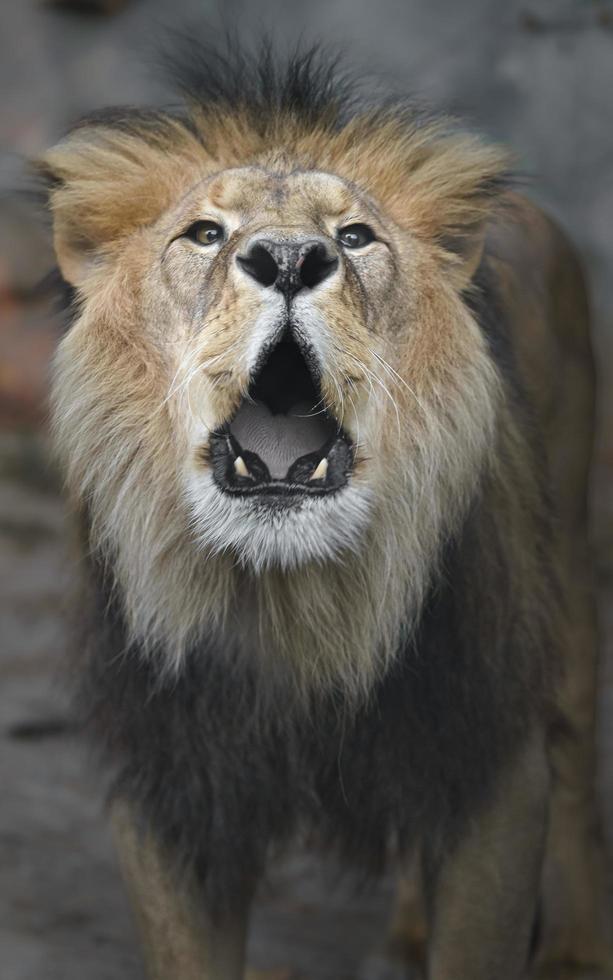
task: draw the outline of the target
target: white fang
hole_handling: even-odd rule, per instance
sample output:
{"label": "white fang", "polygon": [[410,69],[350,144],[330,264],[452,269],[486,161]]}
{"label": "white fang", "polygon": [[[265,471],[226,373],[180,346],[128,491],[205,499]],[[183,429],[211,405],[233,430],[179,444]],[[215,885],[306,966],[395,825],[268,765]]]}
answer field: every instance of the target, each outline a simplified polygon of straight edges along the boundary
{"label": "white fang", "polygon": [[234,460],[234,468],[237,475],[241,477],[250,477],[251,475],[241,455]]}
{"label": "white fang", "polygon": [[312,480],[325,479],[328,469],[328,461],[326,456],[320,462],[314,471],[309,478],[310,482]]}

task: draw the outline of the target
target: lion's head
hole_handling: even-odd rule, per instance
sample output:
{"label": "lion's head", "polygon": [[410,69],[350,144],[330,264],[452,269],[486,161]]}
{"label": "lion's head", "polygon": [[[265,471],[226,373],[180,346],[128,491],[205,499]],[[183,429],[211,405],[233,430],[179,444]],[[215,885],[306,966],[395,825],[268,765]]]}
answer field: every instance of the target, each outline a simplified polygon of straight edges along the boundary
{"label": "lion's head", "polygon": [[180,112],[119,110],[85,121],[45,156],[58,259],[63,276],[77,289],[77,314],[57,356],[53,402],[58,444],[72,495],[89,516],[91,540],[113,570],[133,638],[146,648],[161,645],[177,655],[210,629],[228,632],[236,648],[258,647],[299,663],[301,678],[360,687],[417,613],[443,541],[461,519],[479,480],[495,428],[497,377],[484,339],[463,298],[480,257],[485,222],[501,185],[505,154],[444,124],[393,105],[350,112],[335,88],[334,76],[310,54],[276,70],[267,56],[247,81],[217,60],[188,79],[187,108]]}

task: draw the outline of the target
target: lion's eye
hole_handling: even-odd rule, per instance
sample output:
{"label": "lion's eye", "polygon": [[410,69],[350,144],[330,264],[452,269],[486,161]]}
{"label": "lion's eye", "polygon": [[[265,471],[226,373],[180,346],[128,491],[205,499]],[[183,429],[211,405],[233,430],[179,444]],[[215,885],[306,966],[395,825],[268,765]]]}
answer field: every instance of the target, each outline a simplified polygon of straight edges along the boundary
{"label": "lion's eye", "polygon": [[213,221],[205,220],[195,222],[186,232],[185,236],[198,244],[206,246],[215,244],[224,240],[224,231],[223,227]]}
{"label": "lion's eye", "polygon": [[338,241],[347,248],[361,248],[372,242],[375,238],[374,232],[368,225],[357,223],[345,227],[339,230],[337,234]]}

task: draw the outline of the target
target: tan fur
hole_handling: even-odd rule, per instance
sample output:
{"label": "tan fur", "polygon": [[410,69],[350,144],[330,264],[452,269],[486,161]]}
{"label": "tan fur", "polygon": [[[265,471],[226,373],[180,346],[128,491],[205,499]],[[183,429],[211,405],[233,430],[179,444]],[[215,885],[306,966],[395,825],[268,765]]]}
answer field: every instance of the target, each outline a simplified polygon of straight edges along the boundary
{"label": "tan fur", "polygon": [[116,848],[142,937],[148,976],[153,980],[219,980],[242,980],[247,917],[237,918],[231,923],[211,921],[199,907],[196,886],[185,875],[179,880],[171,861],[150,834],[144,837],[128,806],[116,803],[111,814]]}

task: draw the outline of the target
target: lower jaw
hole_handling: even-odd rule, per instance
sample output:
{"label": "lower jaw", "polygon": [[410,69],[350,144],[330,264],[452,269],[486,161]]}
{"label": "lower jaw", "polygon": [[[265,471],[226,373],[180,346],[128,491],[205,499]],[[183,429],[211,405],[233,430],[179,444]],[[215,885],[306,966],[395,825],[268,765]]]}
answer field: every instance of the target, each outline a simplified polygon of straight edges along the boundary
{"label": "lower jaw", "polygon": [[338,493],[348,484],[354,462],[354,449],[350,439],[345,433],[338,434],[319,450],[295,460],[283,478],[272,477],[263,461],[255,454],[243,449],[236,441],[228,427],[212,433],[209,444],[209,452],[215,483],[222,492],[278,508],[297,505],[308,499],[328,497]]}
{"label": "lower jaw", "polygon": [[241,569],[258,577],[267,572],[287,574],[346,560],[351,554],[361,553],[370,540],[368,532],[374,515],[374,499],[370,488],[363,479],[351,480],[337,492],[318,496],[290,488],[269,488],[269,492],[238,494],[222,490],[209,471],[195,470],[187,486],[189,510],[194,544],[206,562],[217,557],[221,559],[220,569]]}

